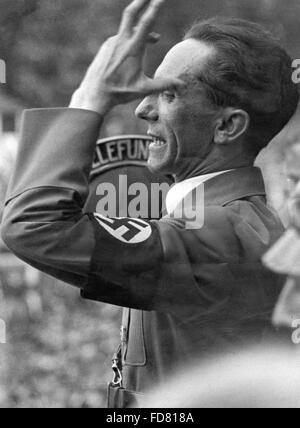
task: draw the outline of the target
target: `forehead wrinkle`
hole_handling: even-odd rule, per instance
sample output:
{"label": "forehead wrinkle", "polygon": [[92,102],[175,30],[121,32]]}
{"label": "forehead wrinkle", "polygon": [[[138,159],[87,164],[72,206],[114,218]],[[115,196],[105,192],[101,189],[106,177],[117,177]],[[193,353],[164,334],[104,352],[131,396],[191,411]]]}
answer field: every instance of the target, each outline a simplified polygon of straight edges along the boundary
{"label": "forehead wrinkle", "polygon": [[198,76],[197,75],[193,73],[187,68],[187,71],[174,75],[170,73],[164,72],[162,72],[159,67],[154,76],[154,79],[156,79],[168,77],[172,76],[177,78],[181,80],[186,83],[188,89],[189,88],[190,88],[194,90],[198,90],[205,91],[205,87],[203,83],[199,78],[200,72]]}
{"label": "forehead wrinkle", "polygon": [[204,89],[203,86],[203,85],[199,79],[200,74],[201,76],[201,72],[196,75],[196,74],[189,71],[179,75],[179,79],[183,80],[184,82],[188,84],[188,86],[194,87],[198,87],[200,89]]}

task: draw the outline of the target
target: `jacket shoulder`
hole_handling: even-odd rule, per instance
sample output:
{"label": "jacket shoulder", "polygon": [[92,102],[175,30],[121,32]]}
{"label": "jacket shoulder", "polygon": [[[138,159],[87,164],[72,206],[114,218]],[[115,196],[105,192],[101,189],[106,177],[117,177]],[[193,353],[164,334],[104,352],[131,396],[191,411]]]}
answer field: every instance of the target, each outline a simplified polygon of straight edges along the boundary
{"label": "jacket shoulder", "polygon": [[245,252],[256,257],[258,253],[261,256],[275,243],[284,232],[284,228],[277,212],[267,205],[265,198],[260,196],[255,196],[248,199],[235,201],[224,207],[227,216],[230,220],[235,234],[239,240],[242,247]]}
{"label": "jacket shoulder", "polygon": [[[175,229],[189,252],[193,250],[197,252],[201,259],[218,262],[239,262],[243,260],[258,262],[262,256],[279,237],[283,231],[283,227],[277,215],[266,205],[265,198],[261,197],[254,197],[249,199],[235,201],[223,206],[212,205],[204,207],[203,218],[203,223],[198,227],[189,227],[185,220],[176,220],[164,219],[160,221],[160,228],[165,228],[164,236],[173,233]],[[173,231],[171,233],[170,226]]]}

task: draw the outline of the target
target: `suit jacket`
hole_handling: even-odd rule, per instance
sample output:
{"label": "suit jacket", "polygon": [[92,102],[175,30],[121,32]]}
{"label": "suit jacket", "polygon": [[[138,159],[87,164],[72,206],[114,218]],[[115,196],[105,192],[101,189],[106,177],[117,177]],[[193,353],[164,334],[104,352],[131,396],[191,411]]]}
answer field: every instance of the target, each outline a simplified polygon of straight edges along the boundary
{"label": "suit jacket", "polygon": [[228,172],[205,183],[204,225],[197,229],[189,229],[185,218],[166,217],[158,221],[147,221],[124,219],[105,219],[91,213],[84,214],[83,209],[88,193],[89,176],[101,119],[95,112],[67,109],[26,111],[18,157],[7,198],[2,231],[5,242],[20,258],[43,271],[80,288],[83,297],[125,307],[122,334],[124,385],[128,390],[139,393],[162,381],[184,366],[212,352],[231,350],[236,346],[260,341],[270,326],[271,313],[283,284],[283,278],[267,270],[261,263],[261,257],[283,232],[283,228],[276,214],[267,206],[263,180],[259,169],[251,167]]}

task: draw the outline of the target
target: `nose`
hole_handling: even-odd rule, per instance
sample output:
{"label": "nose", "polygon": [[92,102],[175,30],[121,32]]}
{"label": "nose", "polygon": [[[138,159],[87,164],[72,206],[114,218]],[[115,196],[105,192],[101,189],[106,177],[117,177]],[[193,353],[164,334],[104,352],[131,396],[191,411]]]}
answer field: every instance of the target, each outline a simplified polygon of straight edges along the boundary
{"label": "nose", "polygon": [[158,113],[153,97],[148,96],[143,100],[137,108],[135,112],[136,116],[140,119],[145,120],[149,122],[153,122],[157,121],[159,117]]}

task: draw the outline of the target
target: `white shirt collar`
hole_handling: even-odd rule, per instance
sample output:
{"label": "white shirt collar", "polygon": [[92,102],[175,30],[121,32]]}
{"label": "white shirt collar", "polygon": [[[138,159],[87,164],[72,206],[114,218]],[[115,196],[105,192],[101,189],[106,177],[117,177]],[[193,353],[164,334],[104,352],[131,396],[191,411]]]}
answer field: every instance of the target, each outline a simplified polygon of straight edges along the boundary
{"label": "white shirt collar", "polygon": [[167,195],[166,200],[166,209],[168,214],[173,213],[179,204],[183,201],[186,196],[196,188],[207,181],[217,176],[226,173],[232,170],[226,170],[228,171],[223,171],[194,177],[175,184],[170,190]]}

